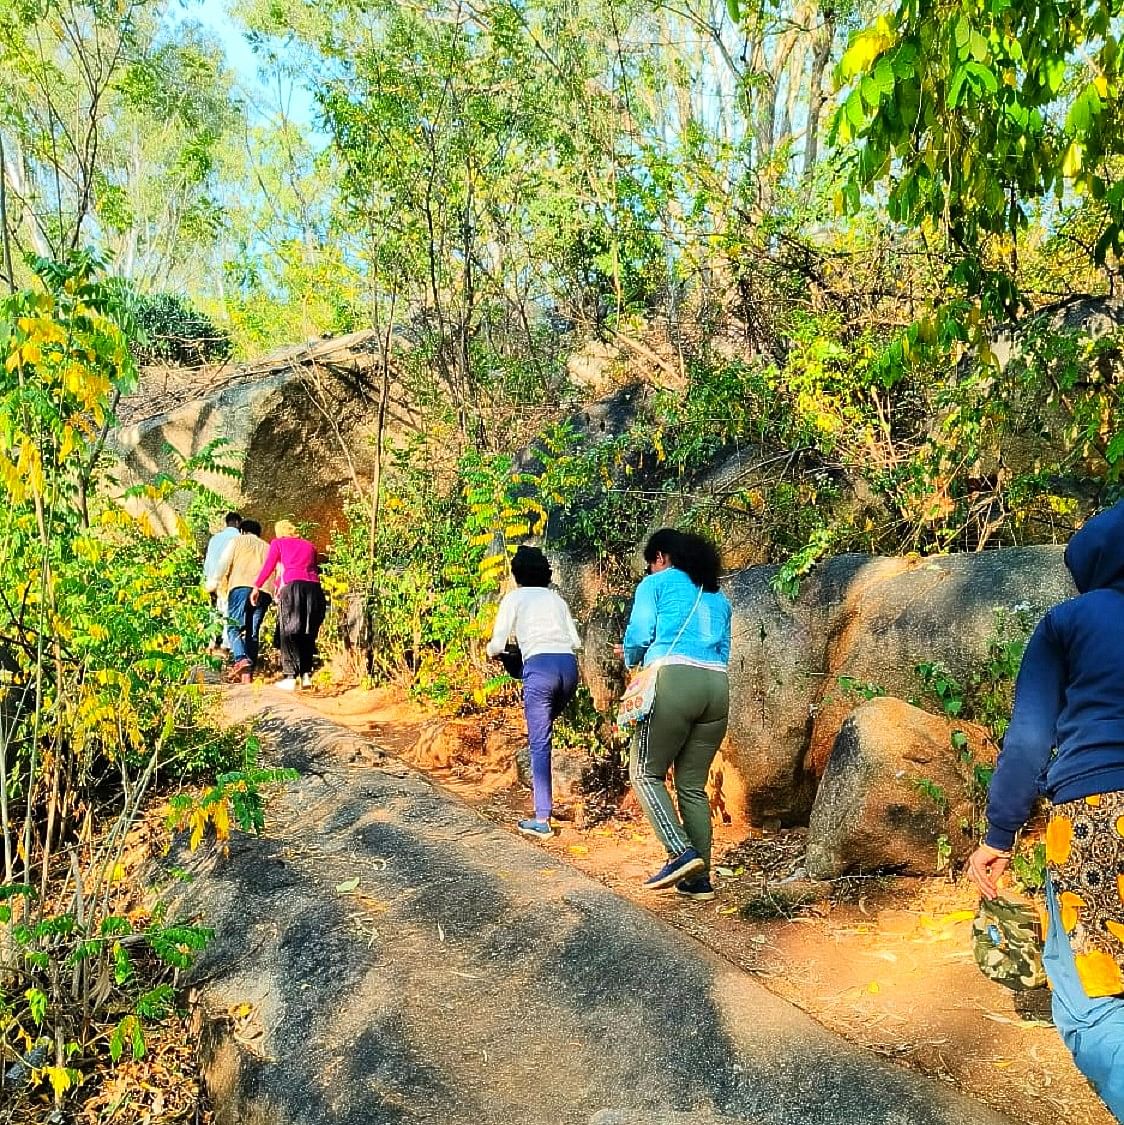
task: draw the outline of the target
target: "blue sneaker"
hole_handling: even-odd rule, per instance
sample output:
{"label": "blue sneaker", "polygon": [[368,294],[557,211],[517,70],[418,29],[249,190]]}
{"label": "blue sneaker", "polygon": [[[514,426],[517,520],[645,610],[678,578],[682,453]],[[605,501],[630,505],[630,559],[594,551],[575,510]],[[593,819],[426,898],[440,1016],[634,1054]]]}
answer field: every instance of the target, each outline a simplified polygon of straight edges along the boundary
{"label": "blue sneaker", "polygon": [[520,833],[533,838],[544,839],[552,838],[553,830],[549,821],[534,819],[526,819],[518,822],[517,828]]}
{"label": "blue sneaker", "polygon": [[694,848],[689,848],[678,856],[670,860],[661,870],[644,882],[643,887],[650,890],[664,889],[704,870],[705,864]]}
{"label": "blue sneaker", "polygon": [[708,901],[714,899],[715,893],[713,886],[708,876],[704,874],[693,878],[680,881],[676,886],[677,893],[687,898],[697,901]]}

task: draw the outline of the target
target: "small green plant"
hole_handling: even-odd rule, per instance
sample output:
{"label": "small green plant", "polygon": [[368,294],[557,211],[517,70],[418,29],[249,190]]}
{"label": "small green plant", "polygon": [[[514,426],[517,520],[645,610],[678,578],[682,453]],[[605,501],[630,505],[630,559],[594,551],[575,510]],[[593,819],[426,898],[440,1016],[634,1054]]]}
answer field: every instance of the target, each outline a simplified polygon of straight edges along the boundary
{"label": "small green plant", "polygon": [[972,769],[970,792],[974,803],[982,809],[986,802],[991,781],[995,767],[979,763],[974,763]]}
{"label": "small green plant", "polygon": [[942,813],[947,814],[950,806],[948,797],[944,789],[937,783],[930,779],[918,777],[911,779],[912,786],[919,794],[932,802]]}
{"label": "small green plant", "polygon": [[960,715],[964,707],[965,697],[964,689],[944,665],[937,662],[921,662],[914,667],[925,689],[935,700],[940,709],[946,716],[954,718]]}
{"label": "small green plant", "polygon": [[837,678],[837,685],[843,694],[853,699],[860,699],[867,701],[887,695],[886,689],[876,683],[858,680],[850,676],[842,675]]}
{"label": "small green plant", "polygon": [[939,872],[944,871],[950,867],[952,852],[952,846],[948,836],[942,833],[938,838],[936,844],[936,859],[937,857],[936,870]]}
{"label": "small green plant", "polygon": [[581,685],[554,726],[554,741],[558,746],[583,750],[592,756],[607,754],[609,747],[602,741],[601,730],[604,724],[604,716],[596,709],[591,692],[585,685]]}
{"label": "small green plant", "polygon": [[[111,1062],[117,1063],[127,1051],[136,1060],[146,1053],[145,1025],[164,1020],[174,1009],[174,989],[166,979],[172,971],[185,969],[213,935],[209,929],[188,924],[165,922],[161,906],[141,925],[122,915],[107,914],[95,921],[83,913],[45,911],[34,888],[19,884],[0,886],[0,923],[7,928],[10,963],[19,967],[20,988],[0,991],[0,1033],[9,1045],[21,1044],[28,1053],[38,1044],[47,1045],[35,1067],[58,1099],[83,1082],[79,1059],[87,1063],[89,1041],[105,1037]],[[79,1001],[92,990],[100,997],[95,1007]]]}
{"label": "small green plant", "polygon": [[1031,846],[1021,845],[1013,852],[1011,862],[1011,872],[1022,888],[1029,893],[1041,891],[1045,887],[1046,873],[1046,850],[1044,842],[1038,841]]}
{"label": "small green plant", "polygon": [[811,534],[806,545],[789,557],[781,566],[773,577],[772,586],[775,591],[791,599],[795,599],[799,593],[802,580],[810,574],[821,559],[828,555],[836,545],[838,536],[834,528],[824,526],[820,526]]}
{"label": "small green plant", "polygon": [[260,834],[264,827],[264,800],[261,790],[263,786],[295,780],[299,776],[295,770],[257,767],[251,760],[246,766],[220,775],[206,792],[198,797],[180,793],[171,799],[168,826],[179,831],[190,830],[190,848],[194,851],[202,840],[208,824],[212,826],[219,841],[228,840],[233,822],[242,831]]}
{"label": "small green plant", "polygon": [[1013,702],[1015,683],[1029,637],[1039,615],[1029,604],[1023,603],[1011,609],[997,608],[995,615],[995,632],[989,643],[988,654],[982,666],[972,675],[970,693],[972,718],[986,727],[997,742],[1002,738],[1008,725]]}

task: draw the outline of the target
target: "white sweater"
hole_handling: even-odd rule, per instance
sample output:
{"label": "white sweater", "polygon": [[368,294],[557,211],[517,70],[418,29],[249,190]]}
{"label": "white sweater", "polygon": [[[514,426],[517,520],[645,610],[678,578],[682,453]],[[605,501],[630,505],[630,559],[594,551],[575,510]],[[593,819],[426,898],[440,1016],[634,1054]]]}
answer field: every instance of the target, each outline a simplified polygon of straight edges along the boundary
{"label": "white sweater", "polygon": [[494,656],[503,651],[510,635],[514,632],[524,660],[543,654],[571,653],[581,647],[581,641],[567,604],[560,595],[551,589],[543,587],[519,587],[506,595],[501,601],[491,639],[487,646],[488,656]]}

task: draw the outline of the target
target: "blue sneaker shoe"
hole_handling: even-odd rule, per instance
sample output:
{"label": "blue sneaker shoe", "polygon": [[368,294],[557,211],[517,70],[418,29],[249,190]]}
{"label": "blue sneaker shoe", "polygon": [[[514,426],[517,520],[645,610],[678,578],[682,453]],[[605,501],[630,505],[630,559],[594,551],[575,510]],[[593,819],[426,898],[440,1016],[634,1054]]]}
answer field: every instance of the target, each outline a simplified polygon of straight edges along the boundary
{"label": "blue sneaker shoe", "polygon": [[517,828],[519,832],[529,837],[540,839],[548,839],[553,837],[553,830],[549,821],[534,819],[527,819],[518,822]]}
{"label": "blue sneaker shoe", "polygon": [[678,894],[696,901],[708,901],[715,898],[715,892],[709,877],[705,875],[701,875],[694,878],[683,880],[676,884],[676,890]]}
{"label": "blue sneaker shoe", "polygon": [[670,860],[661,870],[644,882],[643,887],[650,890],[664,889],[704,870],[705,864],[694,848],[689,848],[678,856]]}

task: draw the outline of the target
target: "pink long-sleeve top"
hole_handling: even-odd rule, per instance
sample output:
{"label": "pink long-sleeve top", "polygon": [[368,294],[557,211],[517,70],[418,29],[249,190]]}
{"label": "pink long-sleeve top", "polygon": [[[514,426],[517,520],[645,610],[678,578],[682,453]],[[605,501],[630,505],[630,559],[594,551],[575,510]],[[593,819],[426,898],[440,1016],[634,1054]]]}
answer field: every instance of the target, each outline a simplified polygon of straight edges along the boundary
{"label": "pink long-sleeve top", "polygon": [[256,587],[261,588],[273,573],[279,562],[283,568],[283,581],[286,585],[296,581],[319,582],[319,575],[316,562],[317,554],[314,544],[302,538],[292,537],[279,537],[272,540],[269,550],[255,583]]}

